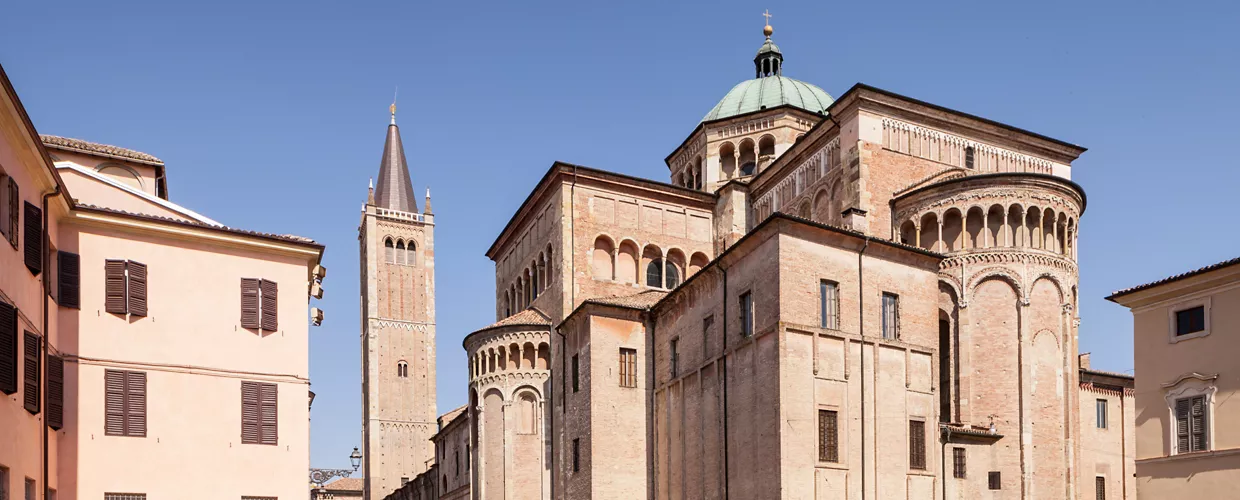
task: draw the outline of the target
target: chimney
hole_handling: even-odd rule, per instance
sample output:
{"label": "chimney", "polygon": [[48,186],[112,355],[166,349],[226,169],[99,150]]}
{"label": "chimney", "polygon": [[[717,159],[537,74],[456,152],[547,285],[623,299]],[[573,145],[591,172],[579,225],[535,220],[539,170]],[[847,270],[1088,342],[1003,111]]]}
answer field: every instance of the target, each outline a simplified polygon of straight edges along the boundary
{"label": "chimney", "polygon": [[1091,368],[1090,361],[1090,353],[1083,353],[1078,355],[1078,359],[1079,369],[1085,369],[1087,370]]}
{"label": "chimney", "polygon": [[842,221],[845,228],[865,234],[869,234],[867,212],[859,208],[851,207],[842,212]]}

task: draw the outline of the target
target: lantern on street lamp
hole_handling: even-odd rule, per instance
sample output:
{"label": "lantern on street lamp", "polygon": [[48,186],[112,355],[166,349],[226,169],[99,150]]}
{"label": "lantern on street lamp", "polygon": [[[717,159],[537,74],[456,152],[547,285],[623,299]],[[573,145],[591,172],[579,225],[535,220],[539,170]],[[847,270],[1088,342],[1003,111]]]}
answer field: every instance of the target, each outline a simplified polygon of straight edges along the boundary
{"label": "lantern on street lamp", "polygon": [[330,480],[338,477],[343,478],[348,477],[360,467],[361,463],[362,455],[356,446],[349,457],[352,469],[327,469],[311,468],[309,472],[311,482],[315,484],[320,488]]}
{"label": "lantern on street lamp", "polygon": [[362,456],[357,447],[355,447],[350,455],[350,459],[354,472],[356,472],[360,466],[361,462]]}

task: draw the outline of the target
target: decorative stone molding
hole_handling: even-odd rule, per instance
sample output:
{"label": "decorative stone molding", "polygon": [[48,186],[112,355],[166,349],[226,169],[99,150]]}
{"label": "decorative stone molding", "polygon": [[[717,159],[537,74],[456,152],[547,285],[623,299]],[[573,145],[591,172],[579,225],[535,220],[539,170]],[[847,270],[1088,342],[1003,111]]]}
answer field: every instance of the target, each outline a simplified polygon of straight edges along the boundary
{"label": "decorative stone molding", "polygon": [[781,210],[782,206],[793,200],[823,179],[833,170],[840,166],[840,140],[838,135],[823,147],[790,171],[785,177],[757,199],[754,206],[761,219],[770,214]]}
{"label": "decorative stone molding", "polygon": [[[965,266],[995,264],[1013,264],[1043,266],[1056,269],[1075,277],[1078,271],[1077,266],[1073,261],[1057,254],[1047,253],[1016,247],[999,247],[987,249],[973,250],[968,253],[958,254],[945,258],[940,265],[940,270],[947,270]],[[1063,282],[1058,283],[1062,288]]]}
{"label": "decorative stone molding", "polygon": [[1074,220],[1079,218],[1079,209],[1077,203],[1057,195],[1046,193],[1035,187],[1027,188],[983,188],[970,190],[928,203],[905,207],[896,212],[895,220],[900,223],[911,220],[915,223],[920,223],[921,217],[932,211],[941,219],[947,209],[956,208],[964,214],[973,208],[979,208],[986,214],[991,206],[1000,205],[1006,211],[1013,205],[1019,205],[1021,214],[1025,214],[1030,207],[1049,208],[1048,204],[1058,206],[1057,212],[1065,212],[1067,216]]}
{"label": "decorative stone molding", "polygon": [[966,167],[966,149],[972,147],[974,152],[973,170],[980,172],[1027,172],[1049,174],[1053,173],[1054,164],[1050,161],[988,144],[979,142],[953,134],[916,125],[891,118],[882,118],[882,140],[884,149],[958,167]]}
{"label": "decorative stone molding", "polygon": [[1024,305],[1028,305],[1029,301],[1023,281],[1018,274],[1006,267],[996,266],[992,266],[981,270],[973,274],[968,283],[967,289],[970,296],[973,290],[984,280],[992,278],[999,278],[1009,282],[1012,286],[1017,295],[1020,302]]}
{"label": "decorative stone molding", "polygon": [[728,138],[772,129],[776,127],[776,119],[772,117],[762,117],[764,118],[754,119],[720,128],[716,133],[719,138]]}
{"label": "decorative stone molding", "polygon": [[371,318],[370,323],[371,329],[399,329],[409,331],[427,332],[435,326],[434,323],[414,322],[384,319],[377,319]]}

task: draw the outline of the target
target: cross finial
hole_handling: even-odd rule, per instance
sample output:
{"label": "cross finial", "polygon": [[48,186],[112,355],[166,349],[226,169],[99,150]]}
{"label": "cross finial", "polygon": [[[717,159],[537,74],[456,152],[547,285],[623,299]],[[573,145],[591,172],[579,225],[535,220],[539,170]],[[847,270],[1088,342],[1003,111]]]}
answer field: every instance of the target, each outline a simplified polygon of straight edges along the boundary
{"label": "cross finial", "polygon": [[391,115],[391,124],[395,124],[396,104],[397,97],[398,91],[398,86],[394,92],[394,95],[392,103],[389,108]]}
{"label": "cross finial", "polygon": [[764,32],[765,36],[769,38],[773,32],[773,28],[771,26],[769,21],[772,16],[769,12],[769,10],[764,10],[763,16],[765,17],[765,21]]}

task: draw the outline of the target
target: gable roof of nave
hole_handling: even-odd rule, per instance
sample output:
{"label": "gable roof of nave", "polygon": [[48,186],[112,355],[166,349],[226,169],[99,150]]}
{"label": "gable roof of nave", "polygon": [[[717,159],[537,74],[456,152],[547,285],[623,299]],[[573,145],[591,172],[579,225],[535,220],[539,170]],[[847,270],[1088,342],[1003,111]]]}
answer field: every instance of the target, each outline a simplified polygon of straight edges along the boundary
{"label": "gable roof of nave", "polygon": [[531,191],[506,224],[484,255],[496,261],[498,255],[498,251],[507,239],[517,234],[517,230],[534,214],[535,209],[560,179],[594,182],[607,185],[614,188],[670,198],[667,203],[678,203],[708,211],[712,209],[716,198],[715,194],[634,176],[556,160]]}
{"label": "gable roof of nave", "polygon": [[[813,153],[820,136],[829,132],[836,124],[832,116],[841,115],[844,110],[863,104],[868,108],[876,108],[886,112],[915,113],[921,115],[928,121],[943,121],[951,117],[953,124],[976,130],[978,134],[994,142],[1010,146],[1019,145],[1021,149],[1039,156],[1067,164],[1086,151],[1084,147],[993,120],[916,99],[858,82],[827,108],[827,117],[816,124],[769,166],[756,174],[750,182],[754,196],[759,196],[763,189],[778,182],[783,177],[773,173],[790,169],[789,165],[796,165]],[[907,191],[914,186],[909,186],[902,191]]]}

